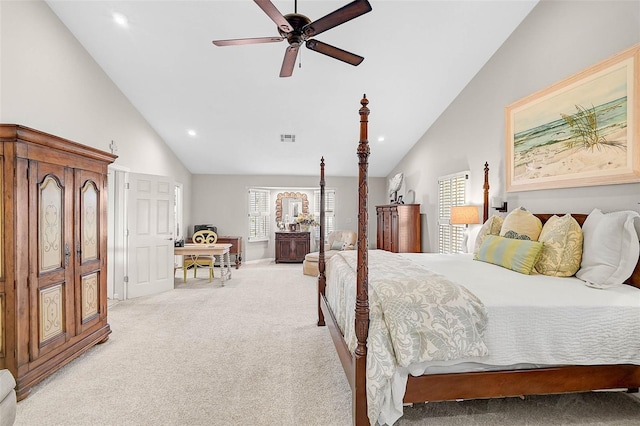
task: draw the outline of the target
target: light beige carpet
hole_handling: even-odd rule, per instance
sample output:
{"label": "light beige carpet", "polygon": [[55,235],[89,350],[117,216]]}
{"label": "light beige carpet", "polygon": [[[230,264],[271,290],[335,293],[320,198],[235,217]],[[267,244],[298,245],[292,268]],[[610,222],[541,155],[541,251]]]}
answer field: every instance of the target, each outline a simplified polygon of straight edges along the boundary
{"label": "light beige carpet", "polygon": [[[244,264],[223,287],[217,279],[211,284],[205,279],[206,271],[184,283],[177,277],[175,290],[153,296],[117,303],[110,307],[109,319],[113,332],[107,342],[92,349],[34,388],[30,396],[18,404],[16,425],[272,425],[284,426],[313,425],[345,426],[351,423],[350,391],[327,329],[317,327],[316,280],[301,273],[302,265]],[[623,393],[588,393],[558,396],[421,404],[406,409],[399,425],[640,425],[640,400]]]}

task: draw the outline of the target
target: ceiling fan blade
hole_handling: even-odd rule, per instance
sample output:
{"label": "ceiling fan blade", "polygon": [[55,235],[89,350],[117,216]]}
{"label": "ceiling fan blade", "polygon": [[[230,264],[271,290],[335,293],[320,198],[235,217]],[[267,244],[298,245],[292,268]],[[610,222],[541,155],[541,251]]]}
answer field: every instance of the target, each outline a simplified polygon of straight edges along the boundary
{"label": "ceiling fan blade", "polygon": [[299,47],[298,45],[291,45],[286,49],[280,73],[280,77],[289,77],[292,75],[298,53]]}
{"label": "ceiling fan blade", "polygon": [[307,37],[311,37],[319,34],[325,31],[373,10],[371,6],[367,0],[355,0],[350,3],[330,13],[319,19],[304,26],[302,30]]}
{"label": "ceiling fan blade", "polygon": [[270,0],[254,0],[255,3],[274,21],[280,30],[286,33],[293,31],[292,27],[289,23],[276,7],[273,4]]}
{"label": "ceiling fan blade", "polygon": [[364,59],[364,58],[360,56],[330,45],[317,40],[311,39],[306,42],[307,48],[355,66],[359,65]]}
{"label": "ceiling fan blade", "polygon": [[285,39],[282,37],[262,37],[258,38],[245,38],[239,39],[219,40],[215,40],[211,42],[217,46],[227,46],[236,45],[255,44],[264,43],[279,42]]}

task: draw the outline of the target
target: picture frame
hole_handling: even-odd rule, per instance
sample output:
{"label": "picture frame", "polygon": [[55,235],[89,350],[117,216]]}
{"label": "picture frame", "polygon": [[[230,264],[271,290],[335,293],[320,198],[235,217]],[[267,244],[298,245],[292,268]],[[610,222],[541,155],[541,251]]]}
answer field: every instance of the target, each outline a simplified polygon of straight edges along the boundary
{"label": "picture frame", "polygon": [[570,77],[508,105],[505,110],[506,136],[506,188],[508,192],[640,182],[640,43],[629,48]]}

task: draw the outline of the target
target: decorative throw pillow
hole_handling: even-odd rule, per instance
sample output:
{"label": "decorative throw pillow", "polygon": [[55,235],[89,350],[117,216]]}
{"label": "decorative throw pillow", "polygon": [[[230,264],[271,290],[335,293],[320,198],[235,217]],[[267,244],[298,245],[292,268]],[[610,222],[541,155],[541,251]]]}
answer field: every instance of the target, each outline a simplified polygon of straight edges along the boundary
{"label": "decorative throw pillow", "polygon": [[535,267],[536,271],[544,275],[560,277],[566,277],[574,275],[580,267],[582,257],[583,233],[579,224],[569,213],[561,217],[555,215],[548,219],[544,225],[540,234],[538,241],[543,243],[543,248],[539,259]]}
{"label": "decorative throw pillow", "polygon": [[608,288],[621,284],[632,275],[640,253],[640,247],[639,238],[634,225],[634,220],[640,220],[640,214],[634,211],[618,211],[605,214],[598,209],[594,209],[588,216],[583,225],[584,241],[581,267],[575,275],[589,286],[599,288]]}
{"label": "decorative throw pillow", "polygon": [[484,223],[479,231],[475,241],[473,254],[476,255],[482,243],[487,235],[499,235],[501,230],[504,219],[499,216],[493,215]]}
{"label": "decorative throw pillow", "polygon": [[343,250],[344,243],[340,241],[333,241],[332,246],[331,244],[330,250]]}
{"label": "decorative throw pillow", "polygon": [[544,243],[536,241],[514,239],[491,235],[487,235],[474,258],[474,259],[504,267],[524,274],[530,274],[538,259]]}
{"label": "decorative throw pillow", "polygon": [[499,235],[508,238],[529,240],[533,241],[537,241],[542,228],[542,224],[540,220],[522,206],[510,212],[505,218]]}

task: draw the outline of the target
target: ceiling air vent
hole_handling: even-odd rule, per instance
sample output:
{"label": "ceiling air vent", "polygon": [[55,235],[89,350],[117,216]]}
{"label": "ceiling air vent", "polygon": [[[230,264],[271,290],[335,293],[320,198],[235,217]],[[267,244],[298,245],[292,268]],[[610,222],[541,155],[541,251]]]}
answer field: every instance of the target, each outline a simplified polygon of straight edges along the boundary
{"label": "ceiling air vent", "polygon": [[295,142],[295,135],[293,134],[281,134],[281,142],[288,142],[292,143]]}

